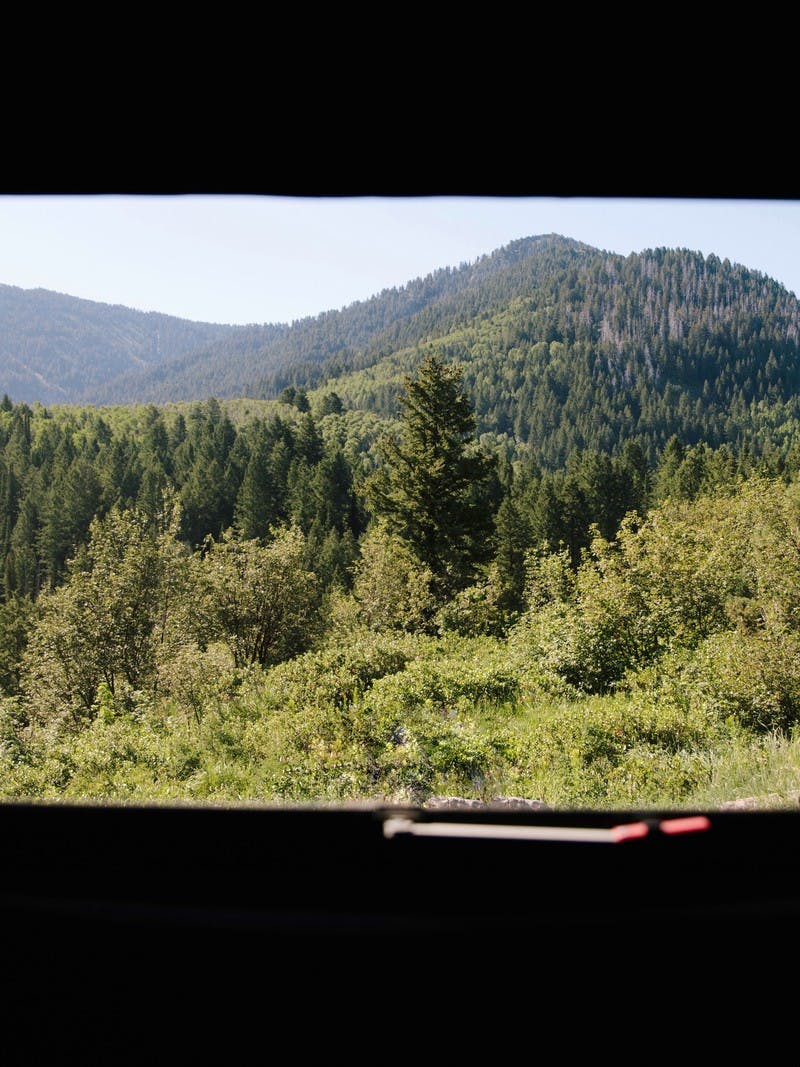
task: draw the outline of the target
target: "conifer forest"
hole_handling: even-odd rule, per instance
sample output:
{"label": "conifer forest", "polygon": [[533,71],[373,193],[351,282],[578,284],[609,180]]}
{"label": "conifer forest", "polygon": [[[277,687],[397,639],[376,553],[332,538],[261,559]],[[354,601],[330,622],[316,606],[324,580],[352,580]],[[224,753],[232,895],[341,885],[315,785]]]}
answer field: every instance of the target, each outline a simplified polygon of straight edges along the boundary
{"label": "conifer forest", "polygon": [[623,258],[550,234],[513,243],[473,264],[441,271],[342,310],[274,327],[214,327],[1,286],[0,465],[0,798],[118,802],[425,803],[436,797],[521,798],[559,808],[778,806],[796,803],[800,770],[800,309],[796,296],[759,272],[684,250],[656,249]]}

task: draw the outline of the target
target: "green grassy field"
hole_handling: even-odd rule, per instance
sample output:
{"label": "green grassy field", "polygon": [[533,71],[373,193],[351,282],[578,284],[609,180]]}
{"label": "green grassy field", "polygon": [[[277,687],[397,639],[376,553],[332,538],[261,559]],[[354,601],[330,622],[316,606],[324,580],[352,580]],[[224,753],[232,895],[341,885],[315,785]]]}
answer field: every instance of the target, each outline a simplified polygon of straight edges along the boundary
{"label": "green grassy field", "polygon": [[800,737],[792,730],[765,732],[716,715],[706,706],[689,707],[675,684],[669,699],[663,680],[611,695],[577,697],[542,693],[514,644],[506,640],[378,635],[365,631],[265,671],[236,671],[222,648],[210,648],[184,691],[186,699],[155,702],[138,694],[102,695],[95,717],[79,731],[46,725],[19,730],[10,700],[4,706],[0,793],[5,799],[84,800],[109,802],[338,803],[361,800],[422,804],[434,797],[457,796],[489,802],[505,796],[538,800],[556,809],[713,809],[755,796],[760,807],[795,806],[800,770]]}

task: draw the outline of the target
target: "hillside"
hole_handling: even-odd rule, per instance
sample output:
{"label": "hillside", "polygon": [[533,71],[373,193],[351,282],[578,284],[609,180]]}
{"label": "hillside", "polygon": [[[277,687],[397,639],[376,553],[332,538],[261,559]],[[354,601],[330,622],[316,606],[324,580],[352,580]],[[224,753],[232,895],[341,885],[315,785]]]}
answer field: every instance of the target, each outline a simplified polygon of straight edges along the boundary
{"label": "hillside", "polygon": [[510,298],[540,286],[551,274],[561,274],[579,261],[596,255],[596,249],[552,234],[519,240],[480,258],[474,263],[440,270],[341,309],[306,318],[263,338],[256,334],[247,351],[227,338],[150,370],[131,372],[86,396],[87,403],[164,402],[201,399],[213,394],[219,398],[241,396],[272,397],[286,385],[299,380],[308,385],[320,379],[321,368],[326,376],[369,363],[404,346],[424,341],[503,307]]}
{"label": "hillside", "polygon": [[5,357],[0,389],[15,400],[107,404],[194,402],[208,397],[274,399],[289,387],[323,395],[334,391],[347,409],[395,417],[404,379],[428,353],[461,364],[480,432],[500,441],[511,456],[523,451],[546,469],[560,469],[576,449],[618,453],[628,439],[637,439],[653,463],[673,435],[685,442],[785,453],[795,445],[800,381],[800,303],[779,283],[746,267],[683,249],[654,249],[622,257],[552,234],[521,239],[459,268],[446,268],[342,309],[284,325],[237,327],[192,323],[47,293],[0,288],[0,344]]}
{"label": "hillside", "polygon": [[[103,304],[41,289],[27,290],[8,285],[0,285],[0,393],[7,393],[15,402],[68,403],[94,402],[109,382],[133,370],[139,376],[191,353],[225,341],[234,351],[252,343],[252,328],[193,322],[154,312],[140,312],[123,306]],[[257,328],[261,344],[278,329],[273,328]]]}
{"label": "hillside", "polygon": [[[373,346],[345,365],[340,359],[294,369],[292,382],[301,388],[323,383],[338,394],[346,407],[395,415],[404,379],[427,353],[461,364],[468,393],[476,407],[479,432],[506,439],[512,451],[525,444],[541,466],[557,470],[575,449],[617,453],[630,438],[637,439],[653,460],[673,435],[688,444],[730,445],[755,451],[787,451],[796,442],[800,377],[800,303],[784,287],[760,273],[687,250],[656,249],[625,257],[601,253],[578,258],[571,267],[540,269],[536,285],[529,281],[530,259],[494,278],[495,301],[490,303],[488,285],[478,291],[485,302],[471,315],[457,312],[466,297],[454,298],[438,307],[443,313],[423,338],[405,337],[394,347]],[[263,395],[270,395],[288,379],[284,373],[262,384]]]}
{"label": "hillside", "polygon": [[0,285],[0,390],[17,402],[116,404],[196,400],[212,396],[269,395],[269,382],[299,374],[308,378],[305,368],[335,363],[349,367],[441,330],[502,305],[517,284],[505,277],[510,267],[523,263],[523,286],[537,285],[545,273],[566,269],[576,258],[593,254],[590,247],[550,235],[524,239],[458,268],[446,268],[338,311],[331,311],[292,323],[239,327],[194,323],[162,315],[95,303],[42,290],[28,291]]}
{"label": "hillside", "polygon": [[[370,381],[370,372],[399,373],[400,353],[310,391],[285,389],[279,398],[110,407],[0,403],[0,799],[427,802],[437,796],[522,797],[555,807],[688,807],[761,795],[781,803],[796,790],[800,712],[800,558],[800,450],[784,455],[668,442],[656,464],[629,437],[618,454],[572,451],[563,471],[508,460],[489,433],[476,443],[474,414],[458,368],[432,351],[406,383],[402,414],[385,437],[381,415],[344,406],[331,387]],[[775,388],[775,409],[789,407],[788,383],[768,373],[780,335],[783,292],[757,278],[750,303],[727,301],[711,270],[696,305],[707,308],[706,341],[712,370],[715,339],[775,295],[775,312],[726,356],[740,391]],[[472,370],[492,376],[483,331],[509,345],[526,299],[473,322]],[[698,279],[691,254],[673,253],[665,278],[644,271],[655,294],[663,279]],[[525,351],[552,362],[577,341],[528,338]],[[670,331],[681,328],[666,299],[666,340],[653,369],[668,366]],[[612,344],[636,319],[632,313],[607,319]],[[431,337],[402,356],[411,363],[445,340]],[[553,302],[547,310],[557,327],[565,311]]]}

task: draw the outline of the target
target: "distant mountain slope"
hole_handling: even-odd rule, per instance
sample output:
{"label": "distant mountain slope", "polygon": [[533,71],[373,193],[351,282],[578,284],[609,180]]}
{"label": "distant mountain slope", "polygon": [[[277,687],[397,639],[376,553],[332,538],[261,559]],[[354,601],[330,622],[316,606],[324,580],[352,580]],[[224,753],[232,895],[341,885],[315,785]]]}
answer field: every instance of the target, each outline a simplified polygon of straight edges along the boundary
{"label": "distant mountain slope", "polygon": [[0,390],[14,399],[108,404],[153,403],[241,397],[275,399],[287,385],[338,393],[346,408],[395,417],[404,379],[430,350],[463,366],[465,386],[477,410],[479,431],[506,440],[511,453],[523,446],[543,467],[560,468],[574,449],[614,452],[636,437],[654,459],[673,434],[688,444],[703,442],[784,451],[800,443],[800,302],[779,283],[748,268],[684,249],[655,249],[622,257],[552,234],[521,239],[465,265],[441,270],[342,309],[290,324],[236,327],[193,323],[38,291],[29,293],[0,286]]}
{"label": "distant mountain slope", "polygon": [[264,338],[255,333],[249,345],[243,345],[240,338],[224,339],[152,369],[131,372],[93,391],[86,399],[97,403],[162,402],[246,395],[270,398],[292,380],[313,381],[322,367],[326,376],[339,370],[365,364],[404,344],[421,340],[506,302],[510,293],[526,291],[548,273],[565,270],[575,263],[597,253],[589,246],[553,234],[522,239],[458,268],[447,267],[339,310],[296,321]]}
{"label": "distant mountain slope", "polygon": [[0,389],[16,401],[109,404],[195,400],[207,397],[274,396],[289,380],[313,381],[337,371],[367,365],[401,346],[419,342],[502,307],[509,298],[541,285],[545,279],[599,253],[589,246],[554,234],[524,238],[457,268],[448,267],[338,310],[286,324],[240,327],[195,323],[163,315],[92,302],[47,291],[0,286]]}
{"label": "distant mountain slope", "polygon": [[[553,278],[561,279],[603,253],[585,244],[556,235],[546,235],[517,240],[456,270],[446,269],[408,284],[402,289],[385,292],[364,305],[358,305],[344,312],[358,311],[373,327],[360,344],[355,342],[326,354],[324,343],[300,349],[277,372],[254,381],[248,391],[257,396],[272,397],[288,384],[298,384],[309,387],[345,372],[370,366],[393,352],[440,337],[500,311],[513,299],[546,288]],[[398,311],[393,316],[386,315],[387,306]]]}
{"label": "distant mountain slope", "polygon": [[141,373],[187,353],[223,339],[237,338],[245,328],[193,322],[157,313],[140,312],[122,306],[97,303],[42,289],[26,290],[8,285],[0,285],[0,394],[6,393],[18,402],[80,402],[92,395],[107,382],[133,368]]}
{"label": "distant mountain slope", "polygon": [[395,415],[405,374],[411,373],[428,351],[463,365],[465,385],[475,405],[480,432],[508,437],[515,447],[523,442],[544,467],[559,468],[575,448],[614,452],[634,436],[655,456],[673,434],[686,443],[728,444],[785,451],[800,440],[800,302],[780,284],[757,272],[688,250],[655,249],[625,257],[600,253],[582,257],[564,269],[540,269],[537,284],[525,285],[526,263],[497,275],[494,282],[507,286],[502,296],[481,306],[474,293],[476,314],[442,317],[423,342],[412,338],[394,348],[366,350],[344,367],[338,359],[294,369],[294,384],[305,388],[325,381],[348,407]]}

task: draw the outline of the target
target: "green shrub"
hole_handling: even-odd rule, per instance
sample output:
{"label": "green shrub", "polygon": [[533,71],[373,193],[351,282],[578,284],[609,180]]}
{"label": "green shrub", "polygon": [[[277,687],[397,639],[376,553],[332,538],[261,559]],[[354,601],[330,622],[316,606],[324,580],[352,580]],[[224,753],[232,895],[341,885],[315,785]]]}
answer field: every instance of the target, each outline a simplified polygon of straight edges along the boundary
{"label": "green shrub", "polygon": [[670,682],[685,703],[720,721],[731,720],[746,728],[758,731],[786,730],[800,721],[800,635],[785,631],[773,632],[762,631],[748,632],[741,629],[710,636]]}

